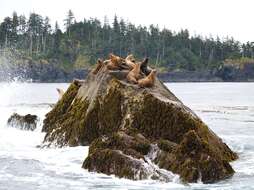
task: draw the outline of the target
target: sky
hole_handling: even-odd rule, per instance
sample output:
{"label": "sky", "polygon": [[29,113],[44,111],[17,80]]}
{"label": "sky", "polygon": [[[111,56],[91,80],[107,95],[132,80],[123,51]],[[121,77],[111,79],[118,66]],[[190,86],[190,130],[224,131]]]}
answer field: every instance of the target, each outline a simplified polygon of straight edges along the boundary
{"label": "sky", "polygon": [[124,0],[126,1],[120,0],[0,0],[0,20],[2,21],[4,17],[12,15],[13,11],[17,11],[18,15],[23,14],[28,17],[31,12],[37,13],[43,16],[48,16],[51,20],[53,27],[56,20],[62,26],[68,10],[72,10],[77,21],[81,21],[85,18],[97,18],[103,21],[106,15],[112,23],[114,15],[129,21],[137,25],[141,24],[147,26],[151,24],[157,24],[161,28],[167,28],[173,31],[178,31],[182,29],[188,29],[191,35],[201,35],[205,37],[214,37],[219,36],[220,38],[231,37],[242,42],[254,41],[254,0]]}

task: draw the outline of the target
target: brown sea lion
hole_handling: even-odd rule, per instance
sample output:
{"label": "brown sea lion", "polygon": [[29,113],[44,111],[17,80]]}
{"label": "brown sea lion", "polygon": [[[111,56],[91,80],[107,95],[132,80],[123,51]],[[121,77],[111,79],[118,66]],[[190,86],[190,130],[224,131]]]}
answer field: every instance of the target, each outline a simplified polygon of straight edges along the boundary
{"label": "brown sea lion", "polygon": [[127,78],[128,81],[132,83],[136,84],[138,83],[138,79],[142,78],[141,77],[140,72],[141,62],[135,64],[132,66],[134,66],[132,70],[128,73]]}
{"label": "brown sea lion", "polygon": [[128,55],[125,59],[125,62],[127,66],[129,66],[130,69],[133,69],[135,66],[135,60],[133,55],[132,54]]}
{"label": "brown sea lion", "polygon": [[149,75],[152,70],[148,65],[148,63],[149,59],[147,58],[145,58],[142,62],[141,66],[141,70],[147,77]]}
{"label": "brown sea lion", "polygon": [[141,87],[151,87],[153,86],[155,82],[156,70],[152,70],[149,75],[142,79],[138,80],[138,85]]}
{"label": "brown sea lion", "polygon": [[60,100],[64,94],[64,91],[62,89],[58,88],[56,88],[57,92],[58,92],[59,96],[58,100]]}
{"label": "brown sea lion", "polygon": [[92,72],[95,76],[99,71],[104,65],[103,61],[100,59],[98,59],[97,62],[96,66],[93,70]]}
{"label": "brown sea lion", "polygon": [[121,69],[122,61],[123,63],[124,59],[111,53],[110,55],[109,53],[109,59],[111,61],[107,63],[107,68],[110,70],[117,70]]}

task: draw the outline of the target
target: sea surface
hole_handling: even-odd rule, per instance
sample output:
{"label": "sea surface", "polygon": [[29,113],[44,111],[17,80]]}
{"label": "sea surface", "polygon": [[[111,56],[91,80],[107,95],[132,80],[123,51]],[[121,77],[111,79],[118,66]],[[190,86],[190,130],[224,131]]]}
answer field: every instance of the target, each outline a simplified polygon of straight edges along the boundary
{"label": "sea surface", "polygon": [[[53,83],[49,84],[12,82],[14,83],[0,83],[0,190],[55,190],[102,189],[143,189],[147,190],[154,189],[241,189],[254,189],[254,83],[166,83],[167,87],[188,106],[196,112],[208,125],[217,134],[235,151],[239,154],[239,159],[231,164],[236,172],[232,178],[212,184],[202,184],[201,182],[194,184],[184,184],[180,182],[177,176],[172,177],[172,182],[166,183],[151,180],[135,181],[128,180],[96,173],[90,173],[80,167],[88,152],[88,147],[44,148],[45,149],[36,148],[42,141],[45,134],[41,132],[42,123],[46,113],[50,111],[50,105],[56,102],[58,98],[56,88],[60,88],[67,89],[68,84]],[[6,124],[8,117],[14,112],[21,114],[37,114],[40,118],[40,125],[34,132],[23,131],[13,128],[8,128]]]}

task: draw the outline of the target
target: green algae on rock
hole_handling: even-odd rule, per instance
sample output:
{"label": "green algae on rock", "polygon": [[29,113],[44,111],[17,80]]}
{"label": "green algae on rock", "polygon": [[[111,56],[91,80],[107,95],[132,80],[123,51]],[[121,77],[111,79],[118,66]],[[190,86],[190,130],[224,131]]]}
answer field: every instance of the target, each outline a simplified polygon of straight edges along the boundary
{"label": "green algae on rock", "polygon": [[206,183],[214,182],[232,176],[234,171],[228,162],[237,159],[237,155],[214,133],[207,126],[193,111],[186,106],[156,78],[155,85],[151,88],[141,88],[126,81],[127,70],[118,71],[109,71],[103,66],[96,75],[90,73],[85,81],[79,85],[72,83],[62,98],[51,111],[46,116],[44,122],[43,131],[47,133],[43,142],[47,145],[67,146],[89,145],[89,155],[85,160],[82,167],[89,170],[136,180],[141,179],[155,179],[168,181],[172,172],[179,175],[182,180],[186,182],[196,182],[200,180]]}
{"label": "green algae on rock", "polygon": [[157,157],[155,162],[161,167],[179,174],[182,178],[184,180],[188,182],[197,182],[200,178],[202,182],[207,183],[216,181],[220,179],[226,178],[231,176],[234,172],[230,165],[225,159],[221,159],[219,155],[217,155],[212,146],[205,141],[200,138],[193,129],[185,134],[183,139],[180,144],[174,147],[174,149],[170,152],[165,151],[165,152]]}

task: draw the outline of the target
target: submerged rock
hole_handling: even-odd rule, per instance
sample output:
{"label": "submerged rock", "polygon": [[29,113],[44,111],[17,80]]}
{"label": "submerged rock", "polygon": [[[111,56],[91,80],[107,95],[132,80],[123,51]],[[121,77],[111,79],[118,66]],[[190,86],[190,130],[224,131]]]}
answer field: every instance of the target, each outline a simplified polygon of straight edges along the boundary
{"label": "submerged rock", "polygon": [[186,106],[156,78],[154,86],[150,88],[142,88],[127,82],[126,76],[129,72],[125,70],[119,71],[109,71],[104,67],[95,75],[91,72],[85,81],[79,84],[72,83],[62,98],[51,111],[46,116],[42,130],[47,133],[43,142],[49,146],[53,144],[59,146],[65,146],[90,145],[89,154],[82,166],[90,171],[95,171],[107,174],[113,174],[117,176],[136,180],[141,179],[157,179],[167,181],[172,177],[171,172],[178,174],[183,181],[190,182],[196,182],[200,180],[207,183],[223,179],[233,175],[234,171],[228,162],[237,159],[237,155],[214,133],[207,126],[195,113]]}
{"label": "submerged rock", "polygon": [[22,130],[27,130],[34,131],[36,129],[37,125],[37,123],[39,120],[38,116],[29,114],[23,116],[16,113],[15,113],[8,119],[7,124],[8,126],[18,128]]}

